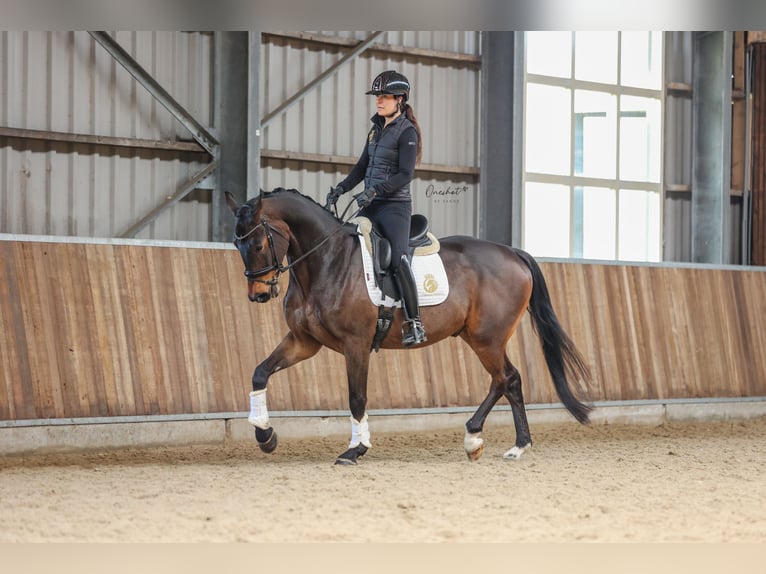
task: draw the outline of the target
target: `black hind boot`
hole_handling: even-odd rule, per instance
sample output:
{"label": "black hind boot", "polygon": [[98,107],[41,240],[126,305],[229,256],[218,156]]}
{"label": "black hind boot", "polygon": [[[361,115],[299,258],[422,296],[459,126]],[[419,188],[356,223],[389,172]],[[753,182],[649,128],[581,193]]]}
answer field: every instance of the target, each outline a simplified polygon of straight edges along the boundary
{"label": "black hind boot", "polygon": [[408,260],[406,256],[402,256],[400,265],[398,270],[393,276],[403,302],[403,309],[405,316],[405,322],[402,328],[402,338],[403,346],[408,347],[428,341],[420,317],[416,283],[415,278]]}

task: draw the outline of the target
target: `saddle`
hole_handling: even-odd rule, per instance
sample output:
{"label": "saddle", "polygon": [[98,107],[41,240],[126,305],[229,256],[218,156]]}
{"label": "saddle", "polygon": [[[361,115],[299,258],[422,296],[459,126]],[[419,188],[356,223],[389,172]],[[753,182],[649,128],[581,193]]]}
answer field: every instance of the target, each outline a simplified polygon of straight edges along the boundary
{"label": "saddle", "polygon": [[[392,255],[390,243],[380,232],[372,221],[363,217],[358,217],[350,221],[358,226],[360,232],[363,236],[368,249],[372,256],[375,282],[384,294],[398,301],[400,297],[389,271]],[[438,252],[439,248],[439,241],[429,230],[429,222],[427,216],[420,214],[412,214],[410,222],[408,259],[412,262],[413,257],[417,255],[426,255]]]}
{"label": "saddle", "polygon": [[[349,221],[357,226],[368,252],[371,254],[374,281],[384,298],[389,298],[395,301],[402,299],[390,271],[392,252],[389,241],[382,235],[370,219],[359,217]],[[412,214],[410,222],[408,259],[412,262],[414,256],[436,254],[439,250],[439,240],[429,232],[429,223],[427,217],[421,214]],[[383,340],[386,336],[393,320],[393,308],[381,304],[378,308],[378,317],[375,334],[370,350],[378,351]]]}

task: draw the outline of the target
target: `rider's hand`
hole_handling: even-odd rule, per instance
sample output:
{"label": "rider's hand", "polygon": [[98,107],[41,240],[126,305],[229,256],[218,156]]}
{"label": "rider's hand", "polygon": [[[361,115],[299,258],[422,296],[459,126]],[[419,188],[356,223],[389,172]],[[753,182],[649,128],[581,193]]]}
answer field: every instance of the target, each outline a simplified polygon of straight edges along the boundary
{"label": "rider's hand", "polygon": [[376,195],[375,189],[365,189],[364,191],[354,196],[354,200],[355,199],[360,209],[362,209],[370,205],[373,199]]}
{"label": "rider's hand", "polygon": [[329,193],[327,194],[326,199],[325,209],[329,209],[336,204],[339,198],[346,191],[340,186],[336,186],[335,188],[331,188]]}

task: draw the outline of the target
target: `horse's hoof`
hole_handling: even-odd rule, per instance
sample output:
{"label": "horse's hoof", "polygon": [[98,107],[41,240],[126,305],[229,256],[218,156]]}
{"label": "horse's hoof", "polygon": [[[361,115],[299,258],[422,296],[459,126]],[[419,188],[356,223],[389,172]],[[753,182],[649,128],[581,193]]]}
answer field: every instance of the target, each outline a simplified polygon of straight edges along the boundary
{"label": "horse's hoof", "polygon": [[476,433],[466,433],[464,440],[464,449],[470,461],[476,461],[482,456],[484,449],[484,442],[480,435],[482,433],[478,432]]}
{"label": "horse's hoof", "polygon": [[531,447],[531,443],[522,447],[516,446],[513,447],[507,451],[503,455],[503,460],[516,460],[520,459],[524,452]]}
{"label": "horse's hoof", "polygon": [[277,448],[278,444],[277,433],[271,428],[266,431],[261,432],[266,432],[270,431],[269,437],[262,440],[259,432],[258,431],[262,429],[256,429],[256,439],[258,443],[259,448],[265,453],[271,453]]}
{"label": "horse's hoof", "polygon": [[480,446],[475,450],[471,452],[466,452],[468,459],[472,462],[474,462],[480,459],[483,454],[484,450],[484,444]]}
{"label": "horse's hoof", "polygon": [[339,456],[336,460],[335,464],[349,466],[357,464],[357,459],[367,453],[368,447],[362,444],[360,444],[355,447],[350,448]]}

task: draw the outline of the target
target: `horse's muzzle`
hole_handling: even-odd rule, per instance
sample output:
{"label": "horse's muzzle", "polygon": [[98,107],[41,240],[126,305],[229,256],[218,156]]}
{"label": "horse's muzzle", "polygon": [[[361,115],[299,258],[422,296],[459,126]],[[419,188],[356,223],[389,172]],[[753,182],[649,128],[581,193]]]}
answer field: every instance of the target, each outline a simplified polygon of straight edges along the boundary
{"label": "horse's muzzle", "polygon": [[260,293],[248,293],[248,297],[251,302],[266,303],[272,298],[269,292],[262,292]]}
{"label": "horse's muzzle", "polygon": [[248,299],[253,302],[264,303],[273,298],[277,298],[279,294],[279,286],[277,283],[277,276],[274,276],[272,279],[266,280],[248,277]]}

